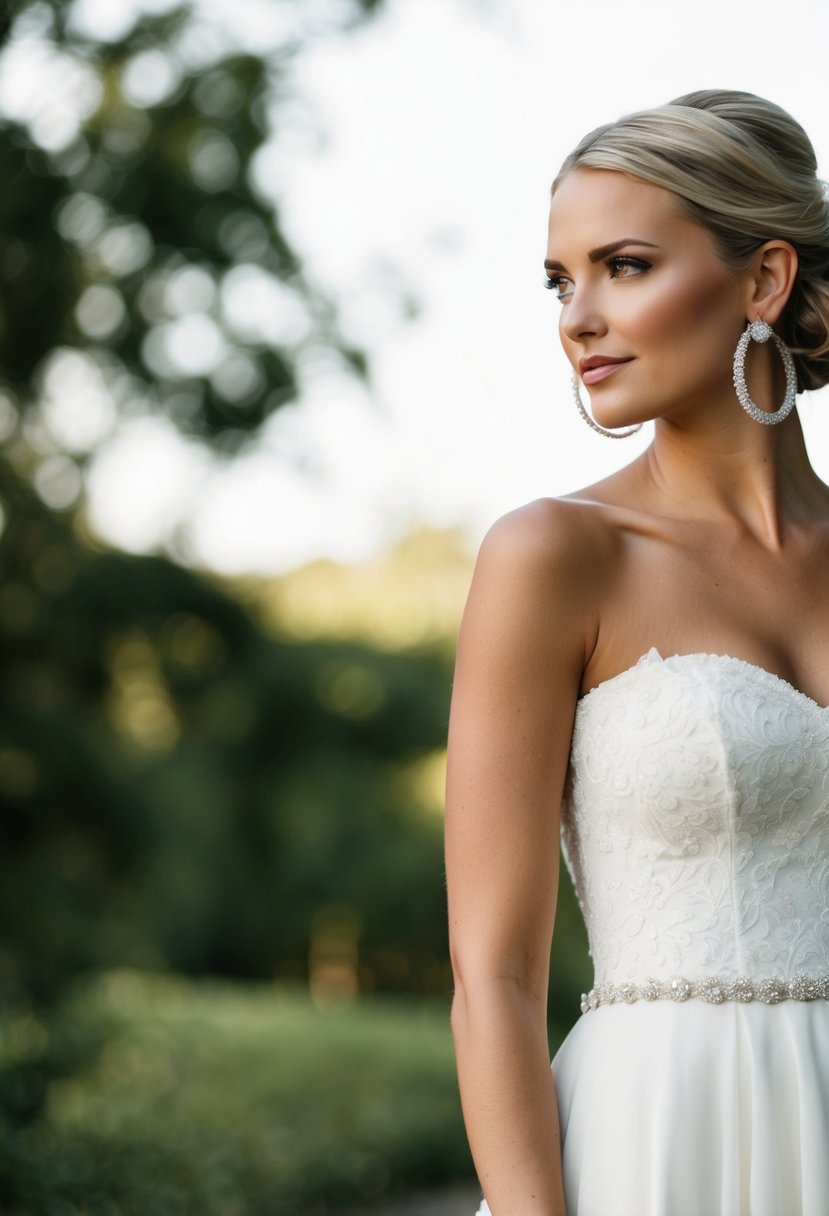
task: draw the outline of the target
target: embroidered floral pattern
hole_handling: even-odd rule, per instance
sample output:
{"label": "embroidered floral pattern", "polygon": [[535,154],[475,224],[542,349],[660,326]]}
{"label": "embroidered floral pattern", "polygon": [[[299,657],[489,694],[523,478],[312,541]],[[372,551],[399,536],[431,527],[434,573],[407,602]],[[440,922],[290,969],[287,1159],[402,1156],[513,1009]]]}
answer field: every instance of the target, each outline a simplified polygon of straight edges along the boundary
{"label": "embroidered floral pattern", "polygon": [[562,822],[564,851],[587,925],[597,986],[665,982],[678,973],[695,982],[713,974],[726,983],[742,976],[790,978],[829,974],[829,712],[773,674],[736,658],[708,655],[682,655],[664,659],[653,649],[634,667],[586,694],[577,709]]}

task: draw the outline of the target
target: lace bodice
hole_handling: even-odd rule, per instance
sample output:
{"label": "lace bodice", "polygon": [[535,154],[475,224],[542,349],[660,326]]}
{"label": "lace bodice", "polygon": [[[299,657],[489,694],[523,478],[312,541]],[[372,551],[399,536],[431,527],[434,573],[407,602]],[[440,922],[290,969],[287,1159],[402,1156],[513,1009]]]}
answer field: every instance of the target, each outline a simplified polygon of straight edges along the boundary
{"label": "lace bodice", "polygon": [[725,978],[815,976],[829,973],[829,712],[779,677],[739,659],[698,653],[663,658],[653,649],[633,667],[589,692],[577,705],[562,823],[564,853],[586,921],[597,984],[667,980],[678,973],[694,981],[713,975]]}

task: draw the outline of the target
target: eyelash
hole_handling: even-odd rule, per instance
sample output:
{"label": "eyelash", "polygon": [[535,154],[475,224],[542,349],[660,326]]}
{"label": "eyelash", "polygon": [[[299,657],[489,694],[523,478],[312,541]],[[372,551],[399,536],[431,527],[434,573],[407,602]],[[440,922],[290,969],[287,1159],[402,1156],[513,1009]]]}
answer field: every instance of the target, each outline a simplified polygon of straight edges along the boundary
{"label": "eyelash", "polygon": [[[605,263],[610,273],[610,278],[621,277],[614,273],[623,267],[629,267],[639,272],[643,273],[651,268],[651,264],[643,260],[627,255],[619,255],[608,258]],[[547,276],[543,285],[548,289],[554,290],[558,287],[559,291],[556,297],[561,304],[571,292],[561,293],[560,284],[571,282],[564,276]],[[624,277],[637,277],[635,276],[620,276]]]}

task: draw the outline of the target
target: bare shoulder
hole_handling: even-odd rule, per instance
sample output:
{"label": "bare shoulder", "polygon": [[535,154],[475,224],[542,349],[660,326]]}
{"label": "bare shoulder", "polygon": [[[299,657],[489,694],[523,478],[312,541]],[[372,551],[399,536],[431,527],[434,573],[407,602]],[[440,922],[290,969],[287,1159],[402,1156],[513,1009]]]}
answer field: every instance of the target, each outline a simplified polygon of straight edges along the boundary
{"label": "bare shoulder", "polygon": [[461,634],[484,632],[520,647],[530,661],[551,662],[579,676],[594,646],[604,595],[616,563],[619,529],[613,509],[588,501],[550,498],[536,500],[501,517],[488,531],[480,549]]}
{"label": "bare shoulder", "polygon": [[575,495],[571,497],[538,499],[501,517],[489,530],[481,547],[478,565],[496,577],[518,577],[529,586],[536,584],[553,596],[565,595],[570,601],[594,596],[612,566],[623,524],[618,508]]}
{"label": "bare shoulder", "polygon": [[603,546],[613,539],[615,510],[607,504],[591,498],[589,491],[581,491],[565,497],[537,499],[504,515],[492,525],[485,539],[485,544],[515,546],[526,557],[534,557],[540,561],[565,562],[578,556],[586,542]]}

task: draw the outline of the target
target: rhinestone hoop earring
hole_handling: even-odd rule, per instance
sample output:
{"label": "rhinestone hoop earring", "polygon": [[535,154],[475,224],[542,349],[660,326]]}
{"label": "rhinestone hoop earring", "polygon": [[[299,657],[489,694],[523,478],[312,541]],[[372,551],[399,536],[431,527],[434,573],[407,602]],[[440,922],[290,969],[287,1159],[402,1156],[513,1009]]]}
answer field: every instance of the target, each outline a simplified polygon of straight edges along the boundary
{"label": "rhinestone hoop earring", "polygon": [[[748,324],[740,338],[734,355],[733,372],[733,381],[736,394],[741,406],[756,422],[766,425],[775,425],[783,421],[791,411],[795,403],[797,387],[797,374],[793,358],[787,346],[765,321],[758,319]],[[761,344],[772,338],[783,361],[786,380],[786,389],[783,403],[777,411],[771,412],[762,409],[750,398],[745,377],[745,363],[749,344],[752,339]]]}
{"label": "rhinestone hoop earring", "polygon": [[641,429],[642,423],[636,424],[623,430],[615,431],[607,429],[598,424],[588,413],[581,399],[580,393],[579,380],[576,372],[573,372],[571,379],[571,387],[575,403],[579,413],[585,422],[595,431],[604,436],[615,439],[623,439],[631,436]]}

